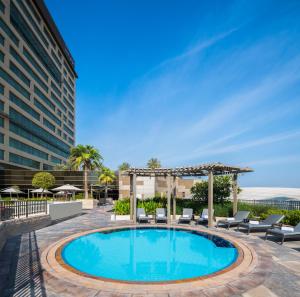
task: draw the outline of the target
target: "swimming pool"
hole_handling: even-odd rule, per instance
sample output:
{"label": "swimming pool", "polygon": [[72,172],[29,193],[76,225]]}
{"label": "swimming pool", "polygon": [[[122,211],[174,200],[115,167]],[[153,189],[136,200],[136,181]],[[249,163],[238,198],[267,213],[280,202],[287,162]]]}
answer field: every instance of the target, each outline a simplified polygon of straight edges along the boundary
{"label": "swimming pool", "polygon": [[196,231],[190,231],[185,229],[173,228],[142,227],[138,228],[116,229],[104,232],[97,232],[79,237],[67,243],[63,248],[61,254],[62,259],[66,264],[74,269],[90,276],[104,279],[131,282],[168,282],[192,279],[206,276],[218,272],[227,268],[237,260],[238,256],[238,250],[233,244],[220,237]]}

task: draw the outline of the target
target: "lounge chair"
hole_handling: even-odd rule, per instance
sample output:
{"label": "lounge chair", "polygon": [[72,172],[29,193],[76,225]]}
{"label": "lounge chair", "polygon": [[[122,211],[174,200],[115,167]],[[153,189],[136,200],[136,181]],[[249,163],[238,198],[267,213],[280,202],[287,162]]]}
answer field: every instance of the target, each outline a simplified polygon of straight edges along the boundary
{"label": "lounge chair", "polygon": [[283,244],[285,239],[288,238],[300,238],[300,223],[299,223],[294,227],[284,227],[278,228],[268,229],[265,236],[265,239],[266,241],[267,237],[269,234],[274,236],[281,237],[281,244]]}
{"label": "lounge chair", "polygon": [[183,212],[178,222],[181,223],[190,223],[193,217],[193,209],[189,208],[183,208]]}
{"label": "lounge chair", "polygon": [[[206,209],[203,209],[201,215],[197,221],[196,223],[199,224],[203,223],[207,223],[208,221],[208,209],[204,208]],[[214,214],[214,208],[212,211],[212,217]]]}
{"label": "lounge chair", "polygon": [[244,222],[245,219],[247,219],[250,213],[249,211],[238,211],[233,218],[228,218],[224,220],[219,220],[217,223],[217,227],[221,226],[220,225],[220,224],[224,226],[228,229],[232,226],[236,226],[240,223]]}
{"label": "lounge chair", "polygon": [[240,227],[247,229],[247,234],[249,234],[252,230],[261,231],[265,231],[271,228],[276,224],[279,224],[282,220],[284,217],[284,215],[276,214],[272,214],[274,215],[269,215],[265,220],[259,221],[251,221],[251,220],[247,223],[242,223],[238,224],[238,231]]}
{"label": "lounge chair", "polygon": [[155,221],[156,223],[160,222],[167,223],[166,209],[164,208],[157,208],[156,211]]}
{"label": "lounge chair", "polygon": [[138,223],[148,223],[150,219],[146,214],[144,208],[138,208],[137,211],[137,219]]}

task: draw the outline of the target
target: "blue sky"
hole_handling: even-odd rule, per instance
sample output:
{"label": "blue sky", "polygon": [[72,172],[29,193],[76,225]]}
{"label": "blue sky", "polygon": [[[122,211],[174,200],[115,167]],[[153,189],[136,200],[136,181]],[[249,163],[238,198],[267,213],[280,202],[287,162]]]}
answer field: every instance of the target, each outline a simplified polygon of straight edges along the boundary
{"label": "blue sky", "polygon": [[77,143],[91,144],[100,149],[106,165],[115,168],[125,160],[133,166],[144,166],[149,158],[157,156],[165,167],[178,166],[219,161],[235,165],[252,166],[256,172],[241,177],[242,186],[269,186],[300,187],[300,17],[300,1],[231,1],[117,0],[88,0],[84,2],[69,0],[46,0],[47,4],[74,57],[79,78],[77,82]]}

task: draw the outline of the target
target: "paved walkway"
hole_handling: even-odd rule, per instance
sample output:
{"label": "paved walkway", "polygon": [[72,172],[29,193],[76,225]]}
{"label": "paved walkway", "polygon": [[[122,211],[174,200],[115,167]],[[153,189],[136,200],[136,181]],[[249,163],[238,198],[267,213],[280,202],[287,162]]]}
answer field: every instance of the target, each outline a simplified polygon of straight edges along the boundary
{"label": "paved walkway", "polygon": [[[30,296],[53,297],[87,296],[96,297],[104,296],[117,297],[138,297],[143,296],[133,294],[129,295],[107,292],[90,290],[84,287],[76,286],[72,285],[52,276],[47,272],[42,269],[40,262],[40,255],[49,245],[65,237],[79,232],[86,231],[116,224],[120,225],[129,224],[125,222],[110,222],[110,215],[102,210],[97,209],[80,216],[71,219],[39,230],[9,239],[6,245],[0,255],[0,297],[12,296],[25,297]],[[189,294],[189,296],[207,296],[259,297],[300,297],[300,242],[288,242],[286,246],[281,246],[276,243],[269,241],[265,242],[253,235],[248,236],[240,232],[230,231],[221,229],[216,232],[218,232],[241,238],[250,245],[259,250],[263,249],[271,260],[265,267],[264,277],[260,282],[258,273],[255,280],[249,280],[248,284],[254,284],[255,288],[249,289],[245,283],[245,287],[234,288],[231,295],[227,287],[225,292],[224,287],[217,287],[212,290],[197,294]],[[160,297],[184,296],[179,292],[176,294],[168,294],[160,295]],[[291,244],[296,248],[294,250],[287,246]]]}

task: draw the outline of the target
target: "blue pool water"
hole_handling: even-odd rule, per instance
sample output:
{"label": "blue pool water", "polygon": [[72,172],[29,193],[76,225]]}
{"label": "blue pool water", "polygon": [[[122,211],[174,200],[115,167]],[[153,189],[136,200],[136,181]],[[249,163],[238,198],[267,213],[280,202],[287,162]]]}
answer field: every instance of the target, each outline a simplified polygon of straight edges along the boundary
{"label": "blue pool water", "polygon": [[181,229],[153,228],[135,228],[131,229],[121,229],[116,231],[105,233],[98,232],[80,237],[72,241],[65,246],[62,252],[62,257],[67,264],[78,270],[93,276],[118,280],[123,281],[130,281],[155,282],[180,280],[207,275],[223,269],[234,263],[238,255],[237,249],[230,243],[222,238],[205,234]]}

